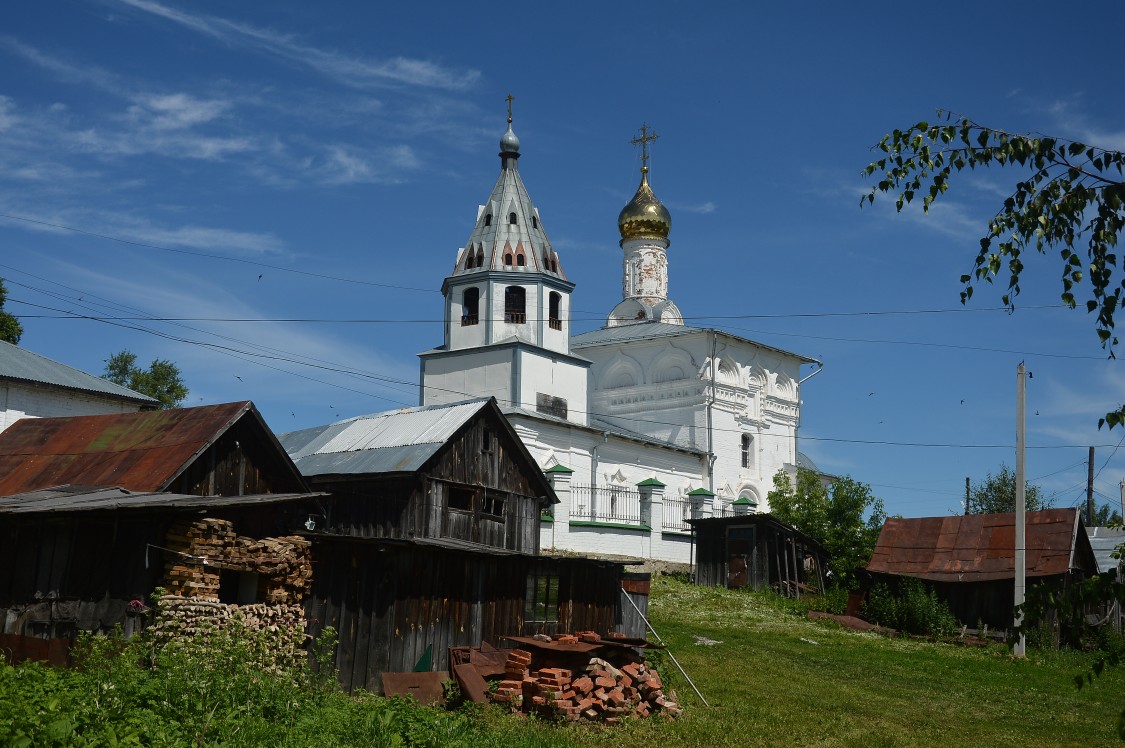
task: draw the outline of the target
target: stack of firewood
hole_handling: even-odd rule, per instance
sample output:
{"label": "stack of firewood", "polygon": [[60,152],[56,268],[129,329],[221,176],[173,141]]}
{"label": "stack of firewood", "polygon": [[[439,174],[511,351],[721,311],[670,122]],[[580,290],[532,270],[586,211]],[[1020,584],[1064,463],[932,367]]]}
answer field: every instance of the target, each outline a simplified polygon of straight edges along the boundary
{"label": "stack of firewood", "polygon": [[172,556],[165,565],[164,587],[170,594],[214,600],[219,596],[220,570],[229,570],[259,574],[265,602],[278,605],[299,604],[312,587],[311,543],[304,538],[293,536],[277,538],[254,539],[236,535],[231,521],[209,518],[191,523],[182,522],[172,526],[167,535],[167,547]]}

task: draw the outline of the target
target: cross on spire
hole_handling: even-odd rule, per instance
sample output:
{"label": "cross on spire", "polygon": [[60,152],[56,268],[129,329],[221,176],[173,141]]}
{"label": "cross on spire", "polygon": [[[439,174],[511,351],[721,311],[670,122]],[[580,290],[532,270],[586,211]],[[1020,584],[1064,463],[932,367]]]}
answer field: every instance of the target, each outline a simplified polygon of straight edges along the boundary
{"label": "cross on spire", "polygon": [[507,104],[507,115],[508,113],[507,121],[509,125],[513,122],[512,115],[512,103],[515,97],[511,94],[508,94],[506,98]]}
{"label": "cross on spire", "polygon": [[648,161],[649,157],[648,148],[649,143],[656,140],[659,136],[648,127],[647,123],[643,123],[640,129],[640,134],[632,139],[630,143],[634,145],[640,144],[642,147],[642,172],[647,174],[648,168]]}

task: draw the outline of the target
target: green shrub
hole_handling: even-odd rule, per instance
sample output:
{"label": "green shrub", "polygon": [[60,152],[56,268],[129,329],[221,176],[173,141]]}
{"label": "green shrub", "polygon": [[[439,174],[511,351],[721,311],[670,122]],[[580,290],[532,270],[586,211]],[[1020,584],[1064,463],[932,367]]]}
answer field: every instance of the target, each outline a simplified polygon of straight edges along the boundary
{"label": "green shrub", "polygon": [[909,633],[939,637],[952,635],[960,625],[947,605],[939,599],[933,590],[928,590],[921,581],[905,577],[899,586],[898,594],[893,593],[887,585],[879,583],[871,590],[863,607],[863,615],[869,621]]}

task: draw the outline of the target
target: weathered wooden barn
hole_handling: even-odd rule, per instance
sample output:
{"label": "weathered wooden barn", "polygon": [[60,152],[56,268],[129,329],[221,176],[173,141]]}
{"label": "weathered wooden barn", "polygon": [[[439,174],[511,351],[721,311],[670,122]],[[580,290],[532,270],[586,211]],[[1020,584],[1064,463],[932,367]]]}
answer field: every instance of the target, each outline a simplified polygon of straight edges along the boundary
{"label": "weathered wooden barn", "polygon": [[[243,537],[289,536],[319,509],[303,479],[251,402],[183,409],[67,418],[22,419],[0,434],[0,646],[16,655],[65,657],[66,647],[79,630],[106,631],[120,625],[129,633],[137,626],[155,588],[169,585],[169,571],[185,554],[167,550],[174,545],[173,530],[209,517],[225,518]],[[228,563],[225,572],[248,571],[253,563]],[[217,583],[221,569],[212,565]]]}
{"label": "weathered wooden barn", "polygon": [[[922,518],[891,518],[886,520],[867,570],[876,582],[881,581],[894,585],[901,579],[907,577],[921,580],[949,605],[954,615],[964,624],[971,626],[983,623],[994,629],[1006,629],[1013,624],[1015,537],[1015,513],[1001,513]],[[1060,588],[1098,573],[1098,566],[1078,508],[1065,508],[1026,512],[1026,577],[1028,585],[1051,584]]]}
{"label": "weathered wooden barn", "polygon": [[695,583],[704,586],[719,586],[734,589],[749,587],[756,589],[770,588],[788,596],[798,597],[806,591],[823,591],[828,556],[817,542],[769,514],[749,514],[727,517],[690,520],[695,537]]}
{"label": "weathered wooden barn", "polygon": [[312,594],[306,606],[313,636],[329,625],[338,631],[337,664],[343,686],[378,691],[382,672],[410,671],[426,660],[433,669],[448,669],[448,647],[503,643],[503,636],[583,630],[622,631],[622,567],[618,564],[579,558],[539,557],[539,515],[556,500],[549,483],[491,398],[382,413],[282,435],[281,442],[314,489],[328,493],[312,533],[316,562]]}

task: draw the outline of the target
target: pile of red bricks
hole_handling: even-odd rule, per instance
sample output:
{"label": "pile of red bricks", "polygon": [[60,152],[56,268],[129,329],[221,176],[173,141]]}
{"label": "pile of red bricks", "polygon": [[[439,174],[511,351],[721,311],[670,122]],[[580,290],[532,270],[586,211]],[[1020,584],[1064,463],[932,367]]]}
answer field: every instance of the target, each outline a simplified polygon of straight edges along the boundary
{"label": "pile of red bricks", "polygon": [[[508,654],[505,669],[505,677],[490,694],[491,701],[508,704],[513,710],[570,720],[585,720],[616,724],[624,716],[646,717],[659,713],[675,718],[683,712],[674,692],[664,693],[660,675],[641,661],[630,662],[618,668],[601,658],[591,658],[584,671],[576,677],[573,670],[548,666],[534,671],[529,669],[532,658],[531,652],[517,649]],[[584,639],[580,635],[555,638],[561,643],[573,643]]]}

